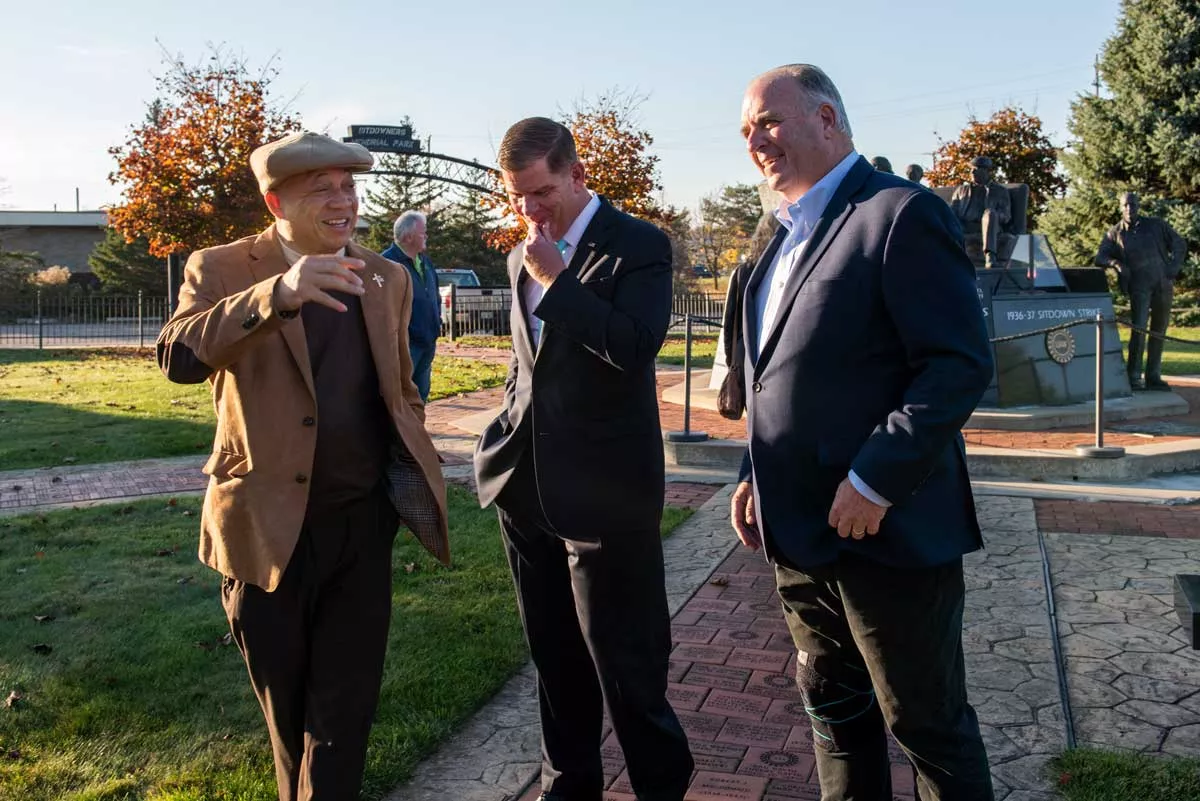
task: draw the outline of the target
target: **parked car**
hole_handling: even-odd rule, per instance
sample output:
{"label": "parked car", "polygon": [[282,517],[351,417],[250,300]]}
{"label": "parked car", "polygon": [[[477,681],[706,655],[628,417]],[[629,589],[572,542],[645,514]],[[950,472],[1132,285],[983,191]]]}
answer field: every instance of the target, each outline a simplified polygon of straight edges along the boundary
{"label": "parked car", "polygon": [[441,297],[442,323],[443,335],[448,333],[451,315],[451,285],[454,289],[456,335],[506,335],[510,333],[509,312],[511,305],[511,289],[507,287],[482,287],[476,273],[468,268],[438,270],[439,292]]}
{"label": "parked car", "polygon": [[452,269],[441,269],[437,270],[439,287],[447,286],[452,283],[459,287],[479,287],[481,284],[477,275],[473,270],[464,268],[456,268]]}

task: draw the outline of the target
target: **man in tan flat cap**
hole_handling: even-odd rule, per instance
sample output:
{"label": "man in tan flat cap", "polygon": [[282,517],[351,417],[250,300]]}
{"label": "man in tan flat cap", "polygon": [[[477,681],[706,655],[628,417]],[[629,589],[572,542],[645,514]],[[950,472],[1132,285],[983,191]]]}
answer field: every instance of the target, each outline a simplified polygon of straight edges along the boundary
{"label": "man in tan flat cap", "polygon": [[391,608],[391,544],[401,522],[439,559],[448,563],[445,490],[436,452],[423,426],[425,409],[412,378],[407,332],[412,289],[406,270],[350,242],[358,214],[353,173],[369,169],[374,160],[364,148],[310,133],[292,135],[254,150],[250,163],[275,223],[262,233],[193,254],[187,263],[177,311],[157,340],[158,365],[172,382],[211,384],[218,420],[213,452],[203,471],[210,476],[201,522],[200,559],[224,576],[220,592],[231,630],[245,660],[271,736],[280,799],[355,799],[361,784],[368,733],[379,693]]}

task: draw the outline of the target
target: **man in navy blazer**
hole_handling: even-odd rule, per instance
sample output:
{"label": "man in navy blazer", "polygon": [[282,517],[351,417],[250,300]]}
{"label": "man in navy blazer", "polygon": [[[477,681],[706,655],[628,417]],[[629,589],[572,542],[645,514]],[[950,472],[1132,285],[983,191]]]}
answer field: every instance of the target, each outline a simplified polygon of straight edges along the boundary
{"label": "man in navy blazer", "polygon": [[763,549],[775,567],[778,590],[797,651],[797,682],[812,722],[818,773],[825,799],[892,799],[886,735],[889,730],[915,767],[921,799],[993,799],[987,758],[974,710],[967,701],[961,635],[964,593],[962,555],[982,547],[960,431],[989,383],[992,366],[987,336],[959,224],[946,203],[922,187],[875,169],[855,152],[841,96],[829,77],[812,65],[787,65],[756,77],[745,93],[741,127],[751,157],[772,188],[785,198],[778,212],[782,226],[751,274],[743,302],[749,445],[731,508],[733,526],[746,547]]}

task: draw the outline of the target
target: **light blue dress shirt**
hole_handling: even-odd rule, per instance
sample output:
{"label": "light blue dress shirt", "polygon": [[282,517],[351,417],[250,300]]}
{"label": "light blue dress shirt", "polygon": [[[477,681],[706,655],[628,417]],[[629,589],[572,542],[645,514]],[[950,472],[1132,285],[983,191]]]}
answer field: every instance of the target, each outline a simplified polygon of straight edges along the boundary
{"label": "light blue dress shirt", "polygon": [[[756,356],[761,353],[761,348],[775,325],[784,288],[801,258],[808,240],[836,191],[860,156],[853,150],[836,165],[801,197],[791,204],[781,204],[774,214],[788,233],[758,287],[755,301],[759,328],[755,344]],[[848,477],[855,489],[872,502],[886,508],[892,504],[869,487],[852,469]]]}

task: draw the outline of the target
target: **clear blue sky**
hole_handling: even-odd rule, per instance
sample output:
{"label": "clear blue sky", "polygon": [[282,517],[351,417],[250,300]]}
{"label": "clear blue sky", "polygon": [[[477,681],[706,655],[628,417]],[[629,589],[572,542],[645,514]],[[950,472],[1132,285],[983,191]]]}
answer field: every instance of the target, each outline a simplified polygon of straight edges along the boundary
{"label": "clear blue sky", "polygon": [[310,128],[341,136],[350,123],[391,124],[409,115],[422,136],[431,136],[434,151],[494,163],[495,148],[507,125],[525,116],[567,113],[577,99],[618,87],[648,96],[639,111],[642,125],[655,136],[666,201],[689,207],[725,183],[757,181],[738,134],[741,95],[750,77],[779,64],[803,61],[823,66],[842,90],[860,153],[888,156],[898,171],[912,160],[927,166],[938,137],[954,138],[972,112],[982,117],[1011,102],[1041,116],[1054,143],[1066,144],[1069,103],[1080,92],[1091,91],[1093,57],[1114,28],[1119,0],[1009,0],[999,3],[960,0],[752,3],[601,0],[588,3],[522,4],[453,0],[413,3],[376,0],[172,3],[161,0],[0,0],[6,43],[0,50],[0,189],[0,207],[73,210],[77,186],[85,209],[118,201],[119,193],[105,180],[114,163],[106,149],[122,142],[130,125],[141,120],[163,67],[158,43],[192,63],[206,53],[206,42],[221,43],[259,66],[275,55],[280,74],[272,88]]}

